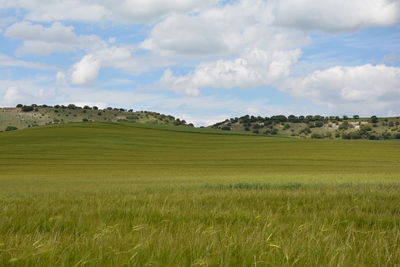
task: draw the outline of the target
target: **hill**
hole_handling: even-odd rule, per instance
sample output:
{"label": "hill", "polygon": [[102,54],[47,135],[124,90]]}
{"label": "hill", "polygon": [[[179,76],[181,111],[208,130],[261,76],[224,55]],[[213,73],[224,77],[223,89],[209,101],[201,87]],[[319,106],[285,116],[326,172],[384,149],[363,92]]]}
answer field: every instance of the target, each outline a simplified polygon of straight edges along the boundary
{"label": "hill", "polygon": [[400,260],[399,184],[400,164],[400,142],[392,141],[373,142],[362,140],[321,140],[257,136],[250,136],[217,130],[165,125],[130,123],[102,123],[95,122],[52,125],[0,133],[0,266],[254,266],[259,265],[284,266],[371,266],[378,262],[394,267]]}
{"label": "hill", "polygon": [[153,124],[178,125],[186,125],[192,127],[194,126],[192,124],[188,124],[183,120],[177,119],[172,116],[148,111],[136,111],[119,108],[112,108],[100,109],[96,106],[92,107],[87,106],[79,107],[72,104],[67,106],[61,105],[52,106],[42,105],[31,105],[29,106],[19,105],[15,108],[0,108],[0,131],[5,131],[28,128],[46,125],[70,123],[73,122],[131,122]]}
{"label": "hill", "polygon": [[101,177],[110,172],[114,177],[120,174],[126,176],[158,177],[161,172],[163,178],[189,175],[193,177],[237,177],[241,180],[247,176],[272,177],[277,173],[280,178],[286,173],[291,174],[290,180],[299,172],[302,176],[310,174],[320,181],[324,181],[325,177],[335,176],[346,171],[348,176],[354,173],[367,174],[389,172],[389,168],[398,168],[399,142],[370,142],[366,141],[348,142],[341,140],[313,140],[290,138],[269,138],[265,136],[245,136],[203,129],[184,127],[122,123],[74,123],[59,125],[51,125],[0,134],[0,155],[2,176],[32,177],[32,167],[35,167],[34,177],[47,177],[68,176]]}
{"label": "hill", "polygon": [[305,138],[326,139],[368,139],[372,140],[385,139],[400,139],[400,117],[384,118],[380,118],[373,116],[370,118],[361,118],[357,116],[350,118],[346,116],[341,117],[305,116],[296,116],[292,115],[287,117],[282,115],[267,117],[256,117],[247,115],[239,118],[232,118],[211,126],[211,128],[237,132],[250,132],[255,134],[268,135],[288,136]]}

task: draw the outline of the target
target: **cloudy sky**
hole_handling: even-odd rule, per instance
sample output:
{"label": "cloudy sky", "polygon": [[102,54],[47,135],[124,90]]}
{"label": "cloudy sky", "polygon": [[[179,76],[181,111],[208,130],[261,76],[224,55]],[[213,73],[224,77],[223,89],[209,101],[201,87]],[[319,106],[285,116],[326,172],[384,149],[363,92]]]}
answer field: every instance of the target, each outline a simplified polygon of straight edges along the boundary
{"label": "cloudy sky", "polygon": [[139,0],[0,0],[0,106],[13,106],[17,104],[68,104],[108,106],[155,111],[176,116],[199,125],[207,125],[226,118],[248,114],[266,116],[281,114],[361,115],[400,116],[400,0]]}

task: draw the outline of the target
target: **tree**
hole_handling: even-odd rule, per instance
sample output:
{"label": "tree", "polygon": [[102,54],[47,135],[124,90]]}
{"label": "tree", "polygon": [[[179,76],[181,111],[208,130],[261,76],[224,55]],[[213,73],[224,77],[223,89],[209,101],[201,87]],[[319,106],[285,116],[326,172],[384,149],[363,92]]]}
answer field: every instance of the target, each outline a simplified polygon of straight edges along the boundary
{"label": "tree", "polygon": [[359,119],[360,118],[359,115],[355,115],[354,114],[353,119]]}
{"label": "tree", "polygon": [[17,104],[16,107],[18,108],[22,108],[24,106],[21,104]]}
{"label": "tree", "polygon": [[34,107],[32,106],[23,106],[22,109],[23,112],[30,112],[34,110]]}
{"label": "tree", "polygon": [[377,123],[378,121],[378,120],[377,116],[371,116],[370,122],[373,123]]}

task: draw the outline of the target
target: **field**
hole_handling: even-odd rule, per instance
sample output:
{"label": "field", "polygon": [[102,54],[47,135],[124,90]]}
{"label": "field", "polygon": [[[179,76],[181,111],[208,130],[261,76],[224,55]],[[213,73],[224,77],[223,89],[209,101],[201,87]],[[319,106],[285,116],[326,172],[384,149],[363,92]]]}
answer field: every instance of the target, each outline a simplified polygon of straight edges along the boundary
{"label": "field", "polygon": [[400,141],[332,140],[320,140],[225,134],[207,129],[116,123],[78,123],[40,127],[0,133],[0,266],[400,266]]}

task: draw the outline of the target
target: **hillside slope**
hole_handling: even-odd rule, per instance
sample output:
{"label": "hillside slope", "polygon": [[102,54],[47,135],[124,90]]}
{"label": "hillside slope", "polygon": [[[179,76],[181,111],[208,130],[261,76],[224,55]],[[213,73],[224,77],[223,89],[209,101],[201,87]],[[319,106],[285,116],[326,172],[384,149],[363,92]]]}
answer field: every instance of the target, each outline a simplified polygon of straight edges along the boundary
{"label": "hillside slope", "polygon": [[237,132],[250,132],[255,134],[268,135],[288,136],[305,138],[326,139],[367,139],[371,140],[388,139],[400,139],[400,117],[384,118],[380,118],[373,116],[370,118],[361,118],[357,116],[350,118],[346,116],[341,117],[305,116],[296,116],[292,115],[287,117],[282,115],[267,117],[256,117],[247,115],[239,118],[232,118],[211,126],[211,128]]}
{"label": "hillside slope", "polygon": [[181,177],[185,180],[215,178],[225,178],[245,180],[247,176],[284,181],[299,176],[322,182],[330,177],[340,181],[343,176],[355,181],[360,179],[364,182],[376,175],[383,181],[387,179],[397,179],[400,172],[400,143],[395,141],[378,142],[335,140],[315,140],[288,138],[270,138],[262,136],[247,136],[206,133],[207,129],[199,129],[189,133],[186,127],[176,127],[160,128],[156,126],[148,127],[144,125],[125,123],[79,123],[40,127],[10,132],[0,133],[0,177],[60,177],[64,178],[79,177],[127,177],[164,179]]}
{"label": "hillside slope", "polygon": [[44,105],[42,106],[35,105],[29,106],[24,106],[20,105],[15,108],[0,108],[0,131],[21,129],[54,124],[61,124],[75,122],[130,122],[154,124],[177,125],[187,125],[193,127],[193,124],[188,124],[183,120],[177,119],[172,116],[162,114],[154,112],[144,111],[137,111],[114,108],[100,109],[96,107],[92,107],[86,106],[82,108],[74,105],[63,106],[57,105],[53,107]]}

